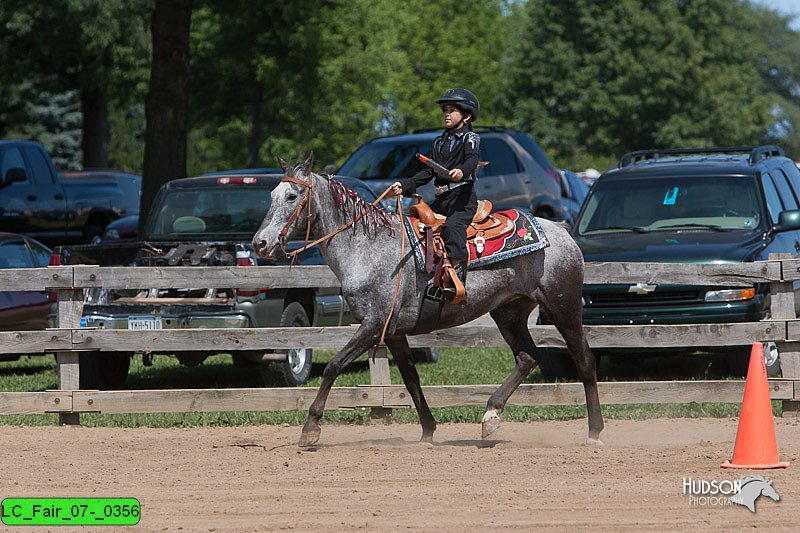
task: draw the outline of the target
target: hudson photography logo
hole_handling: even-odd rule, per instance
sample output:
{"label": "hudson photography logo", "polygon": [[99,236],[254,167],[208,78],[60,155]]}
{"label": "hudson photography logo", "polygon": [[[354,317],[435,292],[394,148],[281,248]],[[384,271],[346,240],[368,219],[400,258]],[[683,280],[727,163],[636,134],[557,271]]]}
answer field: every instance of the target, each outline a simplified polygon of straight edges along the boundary
{"label": "hudson photography logo", "polygon": [[780,496],[770,481],[761,476],[749,476],[736,480],[710,480],[696,479],[684,477],[682,481],[682,488],[683,494],[688,496],[689,504],[693,506],[727,506],[740,505],[748,508],[754,514],[756,510],[756,500],[762,495],[770,498],[776,502],[780,500]]}

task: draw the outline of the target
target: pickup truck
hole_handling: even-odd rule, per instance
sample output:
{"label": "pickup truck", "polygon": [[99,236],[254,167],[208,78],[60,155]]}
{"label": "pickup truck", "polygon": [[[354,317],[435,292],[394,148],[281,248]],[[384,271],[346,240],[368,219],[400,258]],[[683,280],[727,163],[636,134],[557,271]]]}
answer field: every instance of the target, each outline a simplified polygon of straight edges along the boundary
{"label": "pickup truck", "polygon": [[[172,267],[213,265],[217,266],[236,265],[243,266],[276,264],[256,258],[251,246],[251,240],[268,208],[272,189],[280,183],[281,175],[254,174],[205,176],[173,180],[165,184],[156,195],[140,241],[64,247],[56,248],[53,265],[93,264],[103,266],[157,266]],[[301,289],[275,288],[243,291],[235,288],[188,288],[183,289],[89,290],[81,323],[87,327],[122,329],[231,328],[293,326],[332,326],[352,324],[354,320],[338,286]],[[258,367],[266,385],[279,384],[295,386],[304,384],[310,376],[312,365],[312,349],[294,349],[287,352],[232,352],[234,365]],[[115,352],[104,354],[82,353],[80,370],[81,388],[117,388],[122,386],[127,375],[132,354]],[[195,367],[216,351],[187,351],[172,354],[183,364]],[[358,179],[338,178],[370,202],[376,198],[371,190]],[[300,255],[299,265],[325,264],[315,247]],[[417,360],[435,360],[438,354],[430,349],[417,349]],[[145,365],[150,362],[153,354],[143,353]]]}
{"label": "pickup truck", "polygon": [[89,174],[62,180],[49,155],[39,143],[33,141],[13,140],[0,141],[0,230],[28,235],[50,246],[73,243],[87,243],[101,235],[109,222],[126,215],[139,212],[139,197],[122,188],[117,180]]}

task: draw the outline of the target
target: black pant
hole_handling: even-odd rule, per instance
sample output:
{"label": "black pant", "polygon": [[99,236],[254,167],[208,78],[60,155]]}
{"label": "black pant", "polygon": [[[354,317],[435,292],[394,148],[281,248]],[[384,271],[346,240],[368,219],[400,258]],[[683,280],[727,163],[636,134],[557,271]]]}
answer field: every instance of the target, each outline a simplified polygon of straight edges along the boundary
{"label": "black pant", "polygon": [[466,240],[467,228],[476,212],[477,208],[477,199],[474,189],[474,185],[470,184],[452,190],[437,196],[431,207],[436,212],[444,215],[448,218],[441,228],[446,251],[452,263],[468,260],[468,254]]}

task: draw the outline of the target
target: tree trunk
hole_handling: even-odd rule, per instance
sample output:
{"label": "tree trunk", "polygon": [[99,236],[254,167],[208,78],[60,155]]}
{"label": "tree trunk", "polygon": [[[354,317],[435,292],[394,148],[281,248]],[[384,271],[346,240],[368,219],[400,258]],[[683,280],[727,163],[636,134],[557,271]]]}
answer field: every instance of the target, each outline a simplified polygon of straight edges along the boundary
{"label": "tree trunk", "polygon": [[263,135],[263,83],[259,82],[256,87],[257,91],[251,106],[251,123],[250,132],[248,140],[248,156],[246,164],[246,168],[254,168],[262,166],[262,161],[260,155],[260,148],[264,140]]}
{"label": "tree trunk", "polygon": [[191,15],[191,0],[156,0],[151,26],[153,46],[150,83],[146,103],[146,127],[143,172],[143,183],[139,227],[139,233],[143,234],[143,227],[154,198],[159,188],[168,181],[186,176],[187,114],[187,102],[189,67],[189,35]]}
{"label": "tree trunk", "polygon": [[107,86],[99,88],[85,89],[81,91],[81,108],[83,116],[82,133],[82,140],[83,168],[107,168],[109,163],[109,134],[108,111],[108,99]]}

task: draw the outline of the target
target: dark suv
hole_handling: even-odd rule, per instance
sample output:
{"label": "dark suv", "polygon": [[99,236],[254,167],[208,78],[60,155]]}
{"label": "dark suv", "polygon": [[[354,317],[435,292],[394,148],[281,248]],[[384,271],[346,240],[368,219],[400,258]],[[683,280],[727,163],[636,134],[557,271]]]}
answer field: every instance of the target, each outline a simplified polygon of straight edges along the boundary
{"label": "dark suv", "polygon": [[[562,191],[561,178],[542,150],[530,136],[515,130],[498,127],[475,127],[481,138],[481,160],[489,162],[487,166],[479,167],[476,192],[479,199],[489,199],[497,208],[518,207],[529,209],[537,216],[559,220],[563,218],[561,196],[569,191]],[[429,156],[433,140],[441,134],[441,130],[425,130],[407,134],[376,138],[359,147],[338,170],[337,174],[364,179],[378,195],[398,178],[411,177],[424,167],[415,156],[416,152]],[[427,203],[434,200],[433,186],[431,182],[418,190]]]}
{"label": "dark suv", "polygon": [[[642,151],[629,153],[622,157],[618,168],[608,171],[598,179],[585,201],[572,232],[587,262],[606,262],[736,263],[767,259],[770,253],[799,253],[800,247],[800,171],[779,147],[770,145],[757,147]],[[757,284],[754,291],[735,287],[657,285],[639,284],[584,285],[584,324],[628,325],[633,324],[692,324],[760,321],[767,311],[768,285]],[[542,372],[548,377],[571,377],[575,370],[563,351],[546,349],[542,362]],[[695,347],[710,352],[725,350],[732,374],[745,374],[751,346],[735,347]],[[614,354],[625,353],[623,349],[614,349]],[[647,348],[647,353],[656,353],[656,349]]]}

